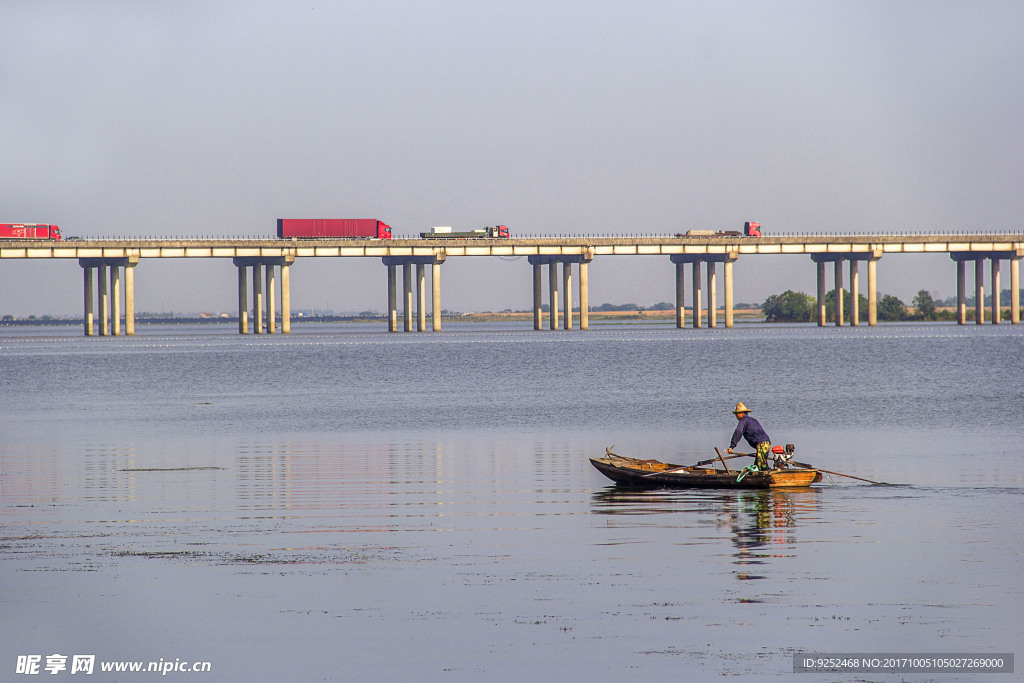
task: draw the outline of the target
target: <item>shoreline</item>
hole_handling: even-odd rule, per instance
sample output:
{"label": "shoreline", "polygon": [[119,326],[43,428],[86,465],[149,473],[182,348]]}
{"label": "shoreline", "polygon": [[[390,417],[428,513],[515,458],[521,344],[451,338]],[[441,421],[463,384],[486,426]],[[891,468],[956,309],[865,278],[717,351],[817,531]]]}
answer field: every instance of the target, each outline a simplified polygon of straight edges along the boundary
{"label": "shoreline", "polygon": [[[590,311],[589,322],[622,323],[675,323],[675,310]],[[442,323],[460,322],[475,323],[500,322],[533,322],[533,313],[529,311],[503,312],[479,312],[442,315]],[[136,317],[135,325],[202,324],[238,325],[238,316],[221,317],[217,316],[178,316],[172,317]],[[387,323],[387,315],[358,315],[305,316],[292,316],[291,324],[316,323]],[[0,320],[0,327],[55,327],[82,326],[84,322],[82,318],[45,317]],[[734,309],[734,318],[737,323],[766,323],[765,317],[759,309]],[[910,320],[894,322],[951,322],[954,309],[938,308],[938,312],[945,314],[942,318],[930,321]],[[1009,324],[1011,309],[1003,307],[1000,320]],[[546,328],[550,320],[549,312],[543,312],[542,319]],[[724,310],[718,309],[716,316],[719,322],[724,321]],[[573,310],[574,327],[578,327],[579,311]],[[685,321],[687,326],[692,325],[692,317],[687,310]],[[974,308],[968,310],[969,322],[973,323]],[[986,307],[986,323],[990,323],[989,311]],[[702,317],[702,321],[708,321],[706,313]],[[559,320],[564,322],[564,312]]]}

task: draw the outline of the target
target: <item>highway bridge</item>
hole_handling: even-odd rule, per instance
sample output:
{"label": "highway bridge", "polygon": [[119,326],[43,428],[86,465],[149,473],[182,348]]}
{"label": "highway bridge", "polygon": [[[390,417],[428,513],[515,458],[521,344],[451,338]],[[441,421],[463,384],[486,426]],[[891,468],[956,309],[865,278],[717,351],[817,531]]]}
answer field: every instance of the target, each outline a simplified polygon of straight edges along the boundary
{"label": "highway bridge", "polygon": [[[888,254],[947,253],[956,264],[958,323],[966,324],[967,262],[973,262],[975,301],[984,302],[985,265],[988,260],[992,296],[990,322],[1000,323],[1000,262],[1010,262],[1010,323],[1019,325],[1019,264],[1024,251],[1024,234],[957,234],[741,236],[645,236],[519,237],[512,239],[243,239],[239,238],[0,240],[0,262],[7,259],[76,259],[83,270],[84,334],[118,335],[134,333],[134,270],[143,260],[161,258],[229,258],[238,270],[239,333],[277,333],[277,302],[279,297],[281,332],[290,333],[290,268],[298,258],[380,258],[387,268],[388,330],[426,331],[426,267],[430,265],[432,330],[440,331],[441,267],[449,257],[527,257],[532,267],[534,328],[544,328],[543,299],[544,270],[548,270],[548,328],[573,329],[574,284],[578,293],[579,329],[588,329],[588,266],[596,257],[633,256],[667,256],[676,266],[676,325],[684,328],[688,311],[693,327],[718,326],[718,270],[721,263],[724,326],[733,326],[733,264],[742,257],[765,255],[808,255],[817,266],[817,324],[825,326],[826,264],[832,264],[834,289],[851,291],[850,325],[859,325],[865,312],[869,326],[877,323],[876,277],[878,261]],[[860,262],[866,263],[867,311],[859,311]],[[404,326],[398,322],[399,266],[403,272],[402,287]],[[837,296],[835,325],[844,324],[843,298]],[[984,306],[977,305],[974,323],[985,323]],[[690,282],[690,311],[685,308],[686,286]],[[849,288],[844,285],[844,273],[849,272]],[[255,316],[250,326],[249,311]]]}

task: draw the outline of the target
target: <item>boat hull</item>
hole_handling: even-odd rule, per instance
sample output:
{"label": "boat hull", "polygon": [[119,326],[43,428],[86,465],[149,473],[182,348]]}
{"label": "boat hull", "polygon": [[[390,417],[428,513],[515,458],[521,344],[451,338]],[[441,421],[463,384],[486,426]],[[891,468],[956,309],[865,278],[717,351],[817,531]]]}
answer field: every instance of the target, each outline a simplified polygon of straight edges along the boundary
{"label": "boat hull", "polygon": [[715,469],[699,467],[685,467],[653,460],[642,460],[618,456],[609,456],[601,458],[590,458],[592,465],[599,471],[617,484],[648,488],[730,488],[749,489],[794,488],[807,487],[821,480],[822,474],[817,469],[794,468],[776,469],[748,474],[739,481],[740,470]]}

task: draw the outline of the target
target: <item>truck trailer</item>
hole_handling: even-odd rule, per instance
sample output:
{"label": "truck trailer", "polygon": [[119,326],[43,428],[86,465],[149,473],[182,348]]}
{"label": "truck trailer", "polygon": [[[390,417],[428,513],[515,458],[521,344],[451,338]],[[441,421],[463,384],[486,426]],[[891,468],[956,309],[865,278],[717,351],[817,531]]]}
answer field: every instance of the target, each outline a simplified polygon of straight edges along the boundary
{"label": "truck trailer", "polygon": [[392,228],[378,219],[277,219],[277,237],[282,238],[299,238],[303,239],[334,238],[392,239]]}
{"label": "truck trailer", "polygon": [[435,227],[427,232],[420,233],[420,238],[431,239],[462,239],[485,238],[496,238],[507,239],[511,237],[507,226],[501,225],[497,226],[488,226],[483,228],[467,231],[453,232],[450,227]]}
{"label": "truck trailer", "polygon": [[61,235],[59,226],[55,225],[28,223],[30,224],[0,224],[0,239],[43,239],[61,241]]}

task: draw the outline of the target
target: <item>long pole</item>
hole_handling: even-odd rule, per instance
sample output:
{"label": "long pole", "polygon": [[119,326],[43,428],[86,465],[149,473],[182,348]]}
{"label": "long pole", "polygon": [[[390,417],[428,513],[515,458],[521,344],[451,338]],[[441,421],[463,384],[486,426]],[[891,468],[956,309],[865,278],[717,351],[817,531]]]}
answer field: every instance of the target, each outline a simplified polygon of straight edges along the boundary
{"label": "long pole", "polygon": [[[722,464],[725,469],[726,473],[730,473],[730,471],[726,463],[725,464],[725,459],[719,449],[715,446],[715,450],[718,455],[718,457]],[[708,310],[713,310],[712,308]]]}
{"label": "long pole", "polygon": [[855,476],[817,468],[808,464],[795,461],[790,461],[791,464],[808,469],[815,469],[821,472],[832,475],[845,477],[873,484],[882,484],[885,482],[879,482]]}

